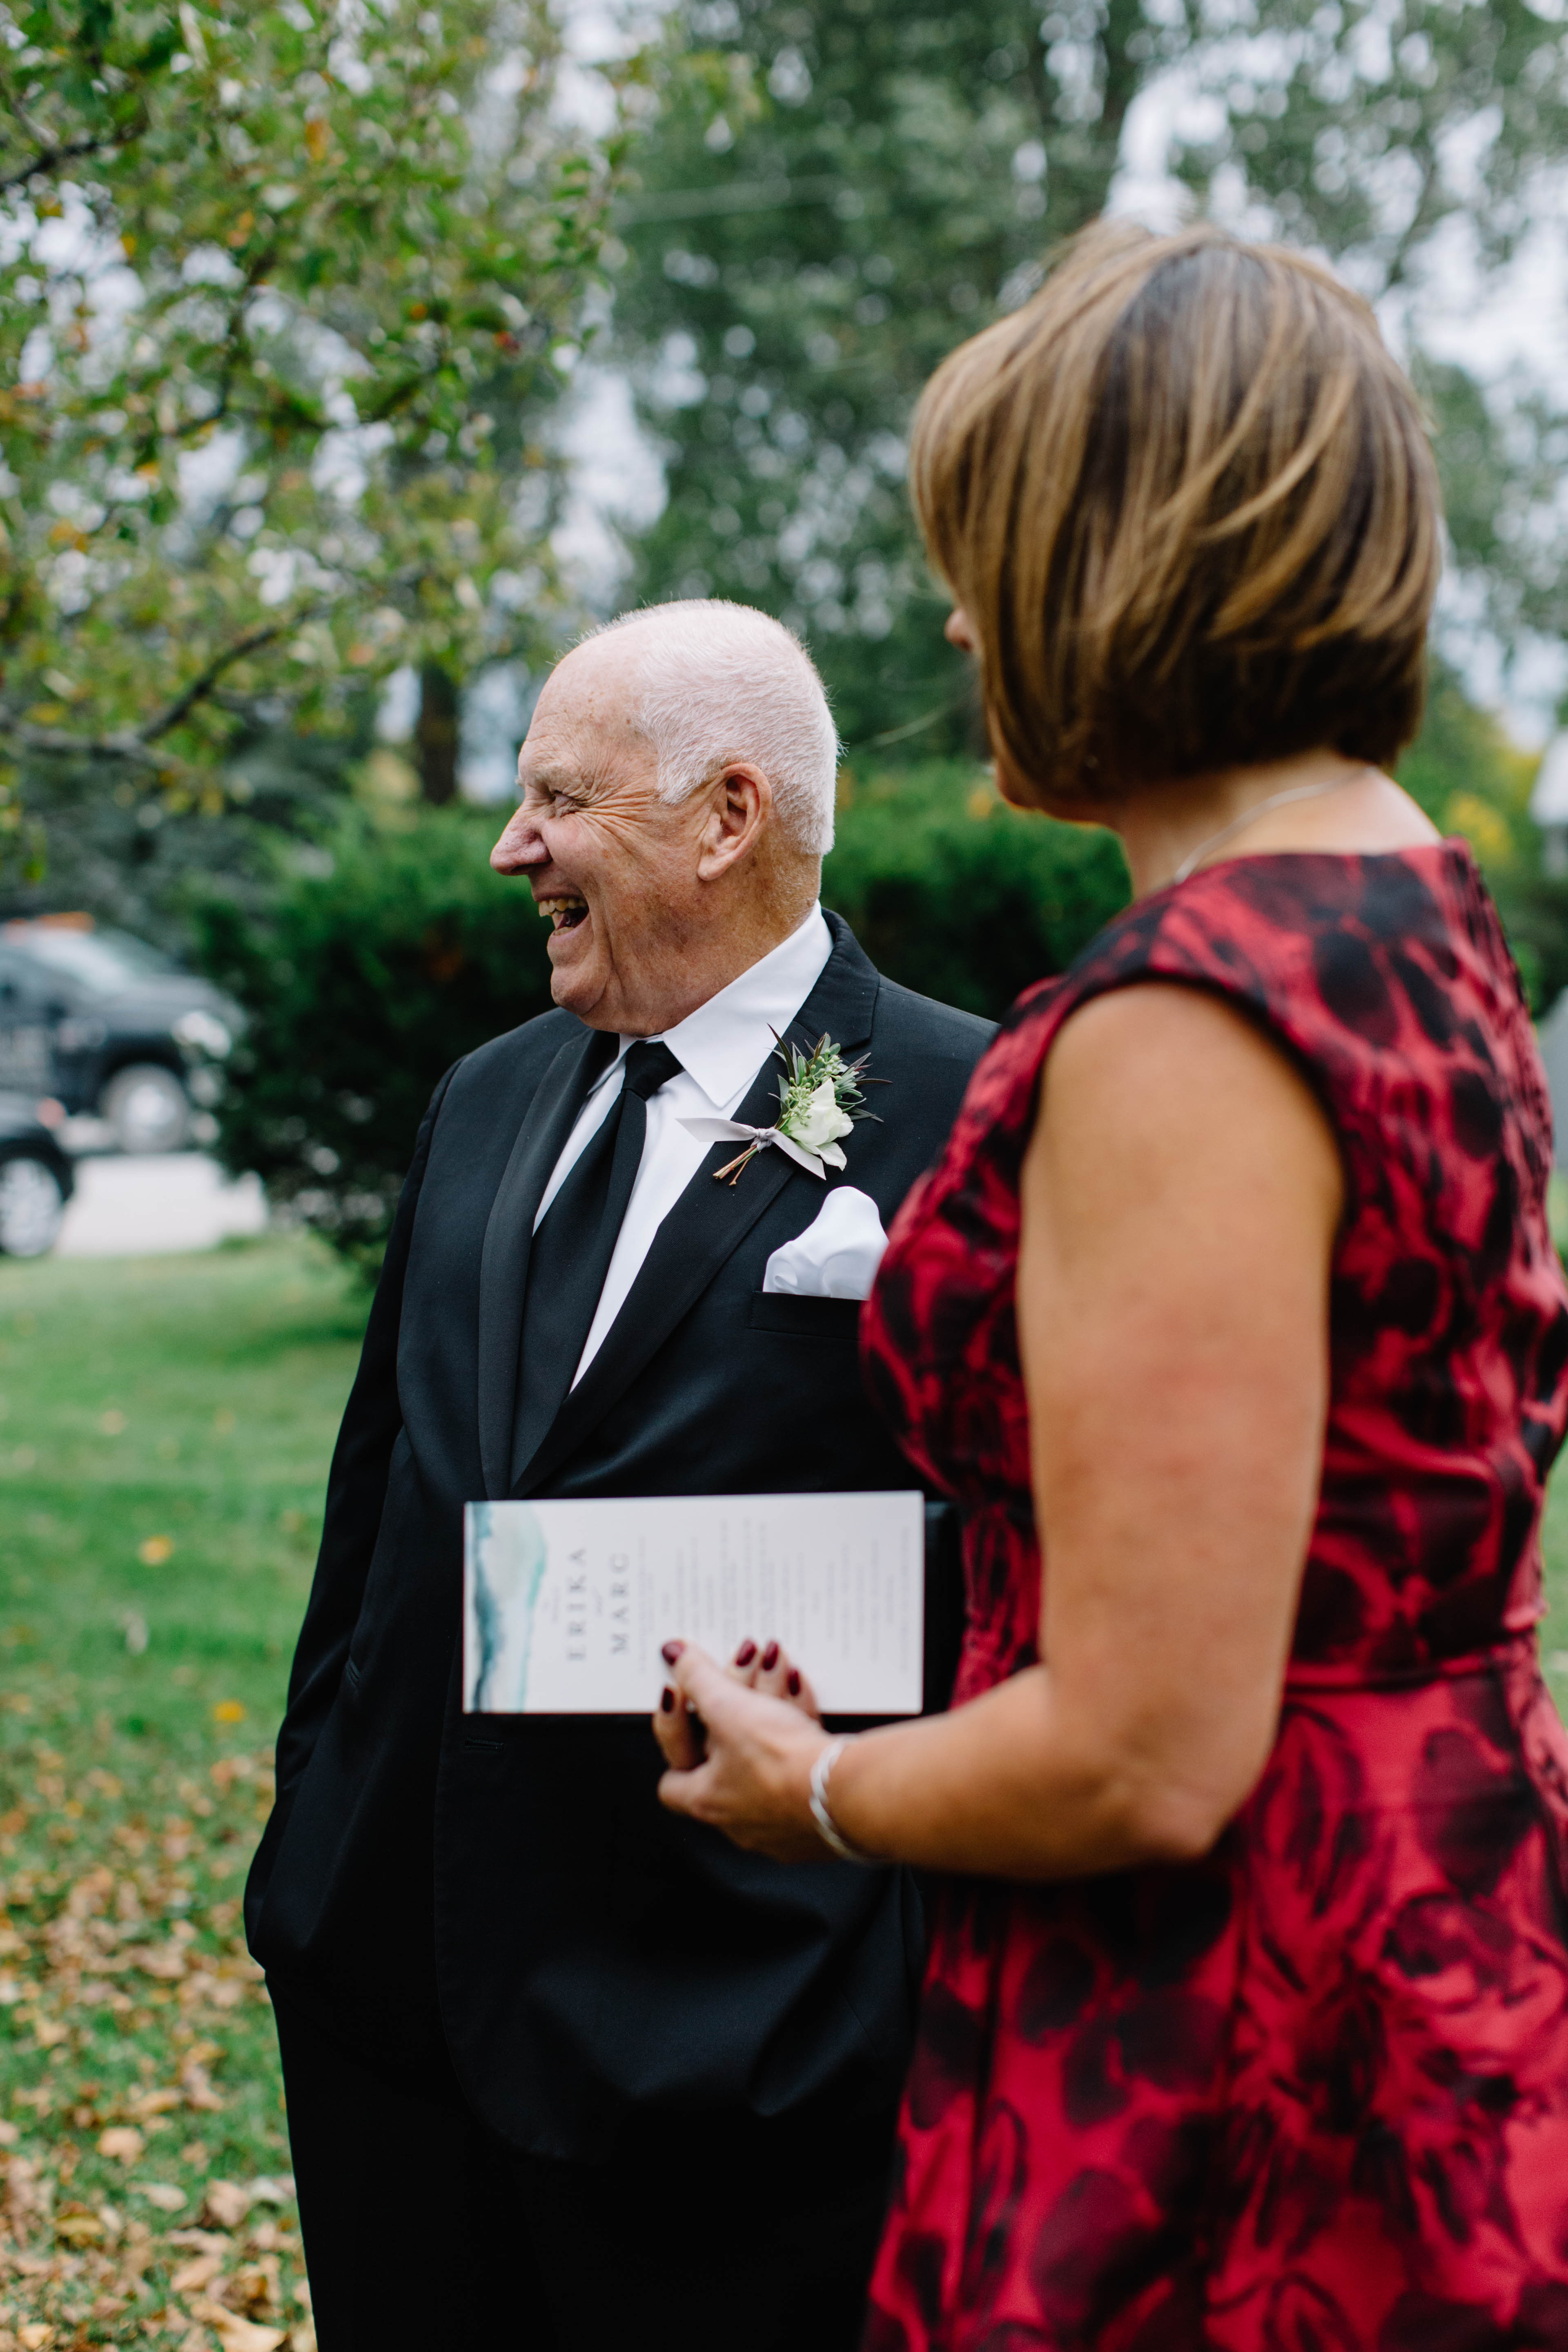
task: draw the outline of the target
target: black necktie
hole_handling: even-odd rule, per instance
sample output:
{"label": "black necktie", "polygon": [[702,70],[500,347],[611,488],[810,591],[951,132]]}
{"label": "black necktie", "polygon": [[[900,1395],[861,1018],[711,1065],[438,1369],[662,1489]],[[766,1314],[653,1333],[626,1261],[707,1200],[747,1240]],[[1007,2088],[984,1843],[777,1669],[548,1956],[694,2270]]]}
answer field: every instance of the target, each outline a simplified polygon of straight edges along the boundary
{"label": "black necktie", "polygon": [[622,1091],[563,1181],[531,1241],[522,1320],[512,1460],[514,1481],[536,1452],[568,1392],[595,1315],[642,1157],[647,1128],[647,1100],[682,1069],[678,1057],[664,1044],[638,1041],[625,1056]]}

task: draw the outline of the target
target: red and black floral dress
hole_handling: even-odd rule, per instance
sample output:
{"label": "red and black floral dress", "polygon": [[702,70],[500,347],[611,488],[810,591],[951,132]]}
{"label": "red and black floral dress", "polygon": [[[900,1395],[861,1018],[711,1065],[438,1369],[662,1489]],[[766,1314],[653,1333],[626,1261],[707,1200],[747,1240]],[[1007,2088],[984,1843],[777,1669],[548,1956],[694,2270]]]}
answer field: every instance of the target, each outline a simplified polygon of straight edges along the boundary
{"label": "red and black floral dress", "polygon": [[1489,899],[1462,844],[1388,855],[1241,856],[1141,903],[1100,937],[1068,975],[1025,995],[976,1072],[948,1151],[900,1215],[865,1322],[868,1378],[914,1462],[960,1500],[965,1522],[969,1623],[956,1700],[970,1699],[1035,1660],[1040,1579],[1014,1307],[1021,1168],[1045,1055],[1069,1011],[1102,991],[1162,979],[1213,989],[1262,1024],[1314,1085],[1342,1145],[1347,1199],[1331,1290],[1331,1389],[1321,1492],[1276,1747],[1257,1790],[1205,1861],[1038,1886],[954,1879],[941,1895],[889,2225],[875,2274],[866,2352],[1565,2352],[1568,2327],[1568,1740],[1537,1672],[1542,1488],[1568,1419],[1568,1299],[1545,1220],[1550,1118],[1529,1021]]}

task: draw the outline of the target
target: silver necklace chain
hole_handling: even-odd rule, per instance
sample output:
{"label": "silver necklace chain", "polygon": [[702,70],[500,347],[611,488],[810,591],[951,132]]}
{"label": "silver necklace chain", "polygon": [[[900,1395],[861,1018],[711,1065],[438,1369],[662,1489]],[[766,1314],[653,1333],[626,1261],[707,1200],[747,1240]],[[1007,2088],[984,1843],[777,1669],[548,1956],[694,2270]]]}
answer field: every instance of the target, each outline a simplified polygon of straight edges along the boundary
{"label": "silver necklace chain", "polygon": [[1325,794],[1339,788],[1353,779],[1342,776],[1322,782],[1289,787],[1264,798],[1195,846],[1178,865],[1171,878],[1173,884],[1184,883],[1204,858],[1272,808]]}

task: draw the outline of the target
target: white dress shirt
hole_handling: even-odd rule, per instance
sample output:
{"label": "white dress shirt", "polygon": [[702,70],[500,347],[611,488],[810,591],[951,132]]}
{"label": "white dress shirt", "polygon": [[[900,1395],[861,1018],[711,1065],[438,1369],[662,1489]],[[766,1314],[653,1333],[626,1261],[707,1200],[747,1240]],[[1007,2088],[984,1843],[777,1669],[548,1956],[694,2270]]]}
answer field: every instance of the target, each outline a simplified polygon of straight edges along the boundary
{"label": "white dress shirt", "polygon": [[[733,1117],[764,1063],[810,993],[832,952],[832,937],[818,904],[792,935],[659,1039],[681,1062],[682,1070],[648,1099],[643,1154],[597,1306],[572,1384],[580,1381],[626,1298],[660,1225],[712,1148],[679,1124],[683,1117]],[[620,1094],[625,1056],[635,1039],[622,1036],[617,1057],[589,1093],[546,1185],[534,1221],[535,1233],[566,1176]]]}

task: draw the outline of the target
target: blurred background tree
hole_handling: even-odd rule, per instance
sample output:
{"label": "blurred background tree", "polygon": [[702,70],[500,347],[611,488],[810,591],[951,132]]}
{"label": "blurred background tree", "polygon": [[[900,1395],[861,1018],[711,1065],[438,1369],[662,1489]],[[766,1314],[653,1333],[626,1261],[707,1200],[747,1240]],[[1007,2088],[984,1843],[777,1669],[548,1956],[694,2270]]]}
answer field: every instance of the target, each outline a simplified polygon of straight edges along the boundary
{"label": "blurred background tree", "polygon": [[1492,271],[1518,249],[1540,174],[1568,152],[1568,43],[1526,0],[1256,0],[1244,13],[1204,0],[999,0],[985,7],[936,0],[678,0],[670,37],[686,58],[637,158],[637,183],[616,218],[629,257],[616,285],[615,333],[667,467],[668,504],[634,548],[638,595],[713,593],[760,604],[799,625],[826,671],[850,745],[905,730],[922,751],[959,745],[971,728],[963,665],[938,639],[941,607],[920,557],[903,488],[903,436],[918,389],[953,341],[1027,297],[1049,247],[1103,209],[1130,164],[1130,131],[1142,97],[1146,137],[1202,208],[1325,250],[1395,324],[1435,411],[1455,550],[1481,617],[1508,647],[1523,628],[1568,635],[1568,592],[1552,508],[1568,445],[1568,414],[1539,397],[1502,412],[1470,372],[1424,356],[1424,288],[1464,267]]}
{"label": "blurred background tree", "polygon": [[337,771],[292,748],[327,735],[363,750],[376,684],[410,662],[425,680],[424,785],[433,801],[452,796],[451,719],[457,680],[546,643],[559,593],[548,541],[561,467],[541,429],[577,350],[624,141],[584,138],[555,104],[561,41],[543,0],[392,0],[350,12],[296,0],[216,13],[193,1],[40,0],[0,17],[0,817],[15,861],[32,866],[52,846],[58,887],[84,858],[100,888],[165,822],[247,803],[282,821]]}
{"label": "blurred background tree", "polygon": [[[1053,241],[1163,173],[1222,216],[1322,247],[1381,306],[1431,401],[1468,622],[1500,651],[1568,631],[1553,503],[1568,444],[1562,415],[1539,389],[1508,401],[1425,339],[1434,288],[1517,253],[1541,173],[1568,150],[1568,44],[1522,0],[1257,1],[1243,20],[1206,0],[1002,0],[989,10],[923,0],[674,0],[658,49],[604,68],[617,99],[607,130],[584,131],[548,0],[388,0],[349,16],[292,0],[220,18],[190,0],[0,0],[0,814],[16,866],[48,850],[47,904],[83,906],[155,937],[181,928],[251,1015],[224,1111],[224,1154],[361,1259],[373,1260],[423,1101],[455,1055],[543,1007],[548,961],[528,898],[484,868],[492,822],[458,804],[463,698],[488,672],[538,675],[592,602],[555,549],[570,482],[567,389],[581,352],[626,374],[668,491],[605,599],[727,593],[785,616],[822,663],[849,751],[825,889],[891,976],[989,1013],[1073,955],[1124,899],[1125,870],[1110,837],[1007,812],[986,776],[966,664],[951,651],[907,505],[903,441],[918,389],[952,344],[1030,292]],[[1568,890],[1543,875],[1527,801],[1533,765],[1439,658],[1426,731],[1402,772],[1425,806],[1481,854],[1539,1005],[1568,980]],[[409,717],[404,745],[377,742],[394,671]]]}

